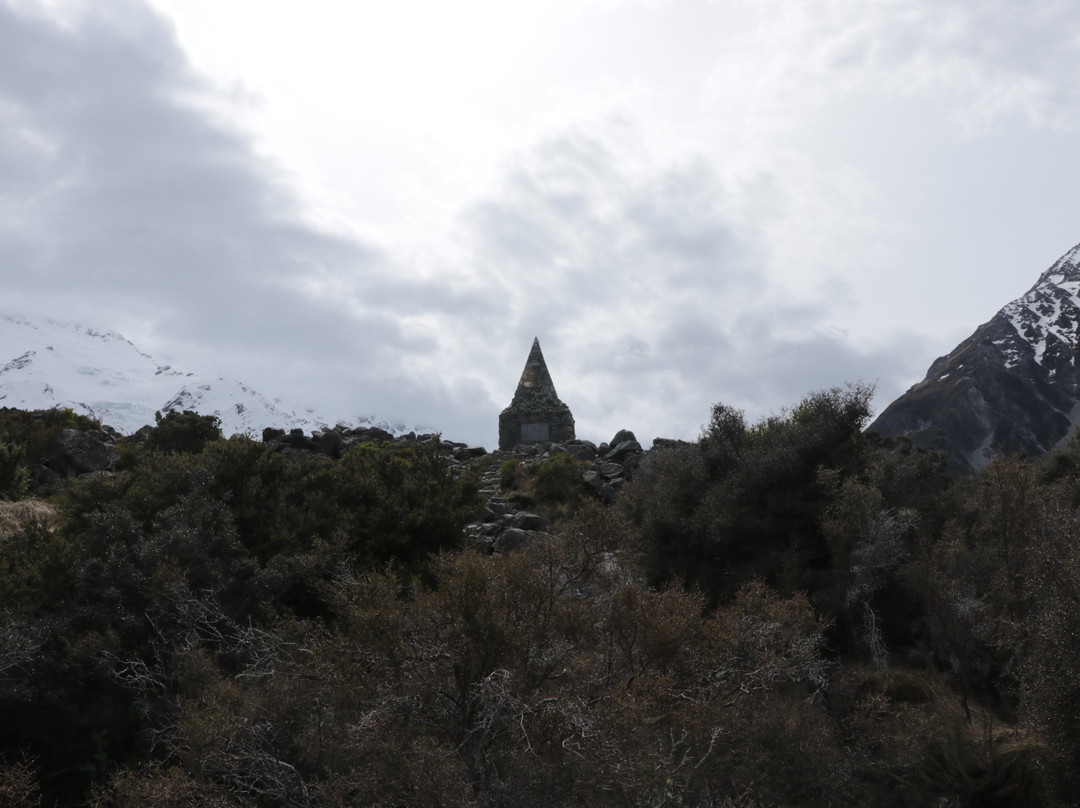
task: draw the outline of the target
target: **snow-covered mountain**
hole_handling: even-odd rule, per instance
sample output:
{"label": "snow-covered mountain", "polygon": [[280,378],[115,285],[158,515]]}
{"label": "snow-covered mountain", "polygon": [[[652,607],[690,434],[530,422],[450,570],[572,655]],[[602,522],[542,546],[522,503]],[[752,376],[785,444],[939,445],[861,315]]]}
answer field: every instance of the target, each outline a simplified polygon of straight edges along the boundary
{"label": "snow-covered mountain", "polygon": [[889,406],[869,428],[890,436],[906,435],[916,444],[943,451],[953,471],[974,474],[984,469],[995,452],[1044,454],[1067,439],[1080,421],[1080,370],[1077,366],[1077,354],[1080,349],[1080,244],[1056,261],[1025,295],[1009,303],[949,354],[934,361],[925,378]]}
{"label": "snow-covered mountain", "polygon": [[[243,433],[258,436],[265,427],[311,431],[328,426],[320,415],[306,410],[299,412],[278,400],[271,401],[247,385],[235,380],[186,373],[161,365],[120,334],[77,324],[0,315],[0,406],[28,409],[67,408],[91,416],[127,435],[154,421],[155,411],[191,410],[221,418],[224,435]],[[349,426],[377,426],[396,434],[408,431],[404,424],[390,424],[369,416],[348,419]]]}

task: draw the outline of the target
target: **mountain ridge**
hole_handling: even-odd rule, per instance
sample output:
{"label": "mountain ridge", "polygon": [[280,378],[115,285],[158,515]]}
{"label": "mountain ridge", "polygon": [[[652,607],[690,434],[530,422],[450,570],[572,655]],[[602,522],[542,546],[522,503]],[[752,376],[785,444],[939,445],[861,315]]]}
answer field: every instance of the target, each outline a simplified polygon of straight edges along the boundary
{"label": "mountain ridge", "polygon": [[[75,323],[0,314],[0,405],[26,410],[68,408],[98,420],[128,435],[155,421],[155,413],[186,409],[220,418],[224,434],[260,435],[264,428],[323,430],[335,425],[313,410],[296,409],[278,399],[270,399],[242,381],[175,370],[171,365],[163,365],[118,332]],[[339,421],[351,426],[376,426],[393,434],[428,430],[386,421],[369,414]]]}
{"label": "mountain ridge", "polygon": [[943,452],[953,473],[978,474],[998,452],[1043,455],[1065,442],[1080,422],[1080,371],[1075,360],[1080,342],[1080,245],[1074,246],[1053,263],[1027,292],[1007,304],[955,348],[932,363],[925,377],[889,405],[868,428],[887,436],[906,436],[918,445]]}

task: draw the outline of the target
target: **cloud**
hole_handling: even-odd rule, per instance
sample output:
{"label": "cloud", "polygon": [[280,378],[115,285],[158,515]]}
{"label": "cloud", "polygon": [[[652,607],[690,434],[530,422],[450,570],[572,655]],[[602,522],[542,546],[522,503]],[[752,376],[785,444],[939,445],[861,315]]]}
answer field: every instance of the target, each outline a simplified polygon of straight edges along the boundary
{"label": "cloud", "polygon": [[411,328],[411,316],[471,302],[452,290],[402,280],[383,249],[310,226],[283,170],[257,155],[251,137],[210,112],[218,92],[194,75],[167,21],[140,3],[109,0],[86,7],[85,14],[59,21],[38,7],[0,2],[0,263],[5,267],[5,305],[16,311],[89,322],[123,331],[148,350],[204,372],[232,373],[259,385],[272,396],[291,389],[300,404],[308,397],[342,408],[337,415],[374,410],[397,399],[382,393],[382,380],[397,373],[403,356],[431,354],[438,343],[427,330]]}
{"label": "cloud", "polygon": [[[108,2],[98,5],[72,29],[62,28],[45,17],[17,13],[8,3],[0,7],[0,107],[7,126],[23,135],[19,144],[7,144],[6,155],[32,172],[32,182],[6,186],[6,209],[21,209],[36,242],[50,245],[25,261],[23,284],[32,289],[31,272],[41,288],[63,294],[54,281],[91,278],[111,291],[126,287],[129,297],[163,308],[214,297],[206,293],[218,286],[233,303],[243,290],[287,285],[293,268],[283,256],[304,252],[316,260],[339,261],[347,254],[366,259],[360,245],[346,245],[295,224],[300,211],[272,167],[254,157],[247,139],[195,110],[185,100],[192,94],[205,91],[190,72],[167,24],[137,4]],[[107,298],[89,304],[108,307]]]}
{"label": "cloud", "polygon": [[[697,151],[672,162],[655,158],[632,133],[633,121],[620,113],[607,123],[556,133],[517,155],[500,183],[463,215],[477,265],[488,268],[490,282],[506,301],[501,336],[513,349],[503,361],[516,370],[533,335],[539,335],[560,393],[576,412],[580,433],[601,441],[618,427],[639,428],[644,436],[694,437],[713,403],[724,401],[745,409],[755,418],[799,401],[808,391],[885,375],[887,392],[896,394],[895,369],[914,372],[903,352],[859,347],[842,331],[824,329],[850,297],[839,277],[802,278],[803,265],[775,266],[789,255],[768,243],[768,235],[790,220],[793,188],[784,178],[758,174],[742,180],[726,176],[708,155]],[[804,244],[803,259],[814,257]]]}
{"label": "cloud", "polygon": [[1002,0],[974,4],[959,0],[817,0],[796,4],[767,0],[753,5],[755,18],[714,64],[704,96],[725,121],[761,136],[802,127],[840,96],[870,92],[899,98],[917,96],[932,98],[941,117],[950,119],[969,134],[995,126],[1009,116],[1019,116],[1032,126],[1076,130],[1080,123],[1080,90],[1070,78],[1080,56],[1080,45],[1073,33],[1080,22],[1080,9],[1065,0],[1046,0],[1022,6]]}
{"label": "cloud", "polygon": [[[405,117],[433,127],[449,115],[440,136],[394,130],[395,147],[379,151],[380,109],[389,117],[416,102],[387,83],[363,110],[363,131],[335,130],[334,142],[356,151],[346,173],[388,193],[385,216],[325,229],[342,211],[308,209],[296,190],[310,181],[264,155],[263,140],[222,113],[247,103],[196,74],[168,19],[138,0],[104,0],[78,5],[0,0],[0,265],[5,268],[5,307],[119,330],[161,359],[192,370],[237,376],[267,394],[316,405],[332,418],[371,413],[432,424],[456,438],[492,443],[498,413],[511,396],[533,336],[539,335],[560,393],[575,411],[581,435],[603,441],[621,426],[652,435],[694,436],[718,400],[745,409],[752,419],[796,402],[809,391],[856,380],[878,381],[881,407],[952,345],[938,343],[950,317],[961,332],[969,301],[997,293],[987,282],[1014,231],[1026,233],[1057,215],[1066,230],[1070,182],[1048,187],[1077,127],[1078,10],[1054,0],[1023,9],[995,0],[976,6],[956,0],[822,0],[728,4],[606,2],[549,17],[534,8],[526,62],[505,48],[498,110],[464,81],[435,106]],[[342,124],[340,91],[327,111],[294,132]],[[1037,186],[1047,202],[1021,220],[1011,210]],[[1065,138],[1055,151],[1029,137],[1032,130]],[[986,170],[1021,153],[1025,170]],[[328,87],[343,88],[336,52]],[[423,83],[431,65],[416,64],[409,80]],[[343,184],[328,196],[376,192]],[[404,199],[417,202],[415,214],[397,216]]]}

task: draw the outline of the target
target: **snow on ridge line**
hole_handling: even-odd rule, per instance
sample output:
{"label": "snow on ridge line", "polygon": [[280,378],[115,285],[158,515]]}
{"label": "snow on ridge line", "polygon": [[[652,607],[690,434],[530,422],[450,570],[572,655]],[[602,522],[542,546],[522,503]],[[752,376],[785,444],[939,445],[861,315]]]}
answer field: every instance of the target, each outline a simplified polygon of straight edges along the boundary
{"label": "snow on ridge line", "polygon": [[1080,243],[1071,249],[1060,258],[1054,265],[1055,268],[1064,263],[1072,264],[1074,267],[1080,264]]}
{"label": "snow on ridge line", "polygon": [[[1080,245],[1077,245],[1053,265],[1026,294],[1004,306],[1000,313],[1007,319],[1020,340],[1032,347],[1035,362],[1042,366],[1050,335],[1074,349],[1080,342],[1080,269],[1075,262],[1080,259]],[[1007,359],[1007,367],[1015,367],[1020,358],[1013,352]],[[1067,264],[1072,271],[1065,269]]]}
{"label": "snow on ridge line", "polygon": [[[312,431],[328,428],[329,422],[311,408],[292,408],[278,399],[272,401],[244,382],[182,372],[160,364],[119,333],[45,319],[39,320],[0,314],[0,345],[13,352],[7,356],[0,354],[0,405],[30,410],[67,407],[101,421],[127,435],[154,421],[154,413],[186,408],[221,419],[224,435],[246,434],[258,437],[266,427]],[[364,415],[355,419],[357,426],[378,426],[395,435],[417,430]]]}

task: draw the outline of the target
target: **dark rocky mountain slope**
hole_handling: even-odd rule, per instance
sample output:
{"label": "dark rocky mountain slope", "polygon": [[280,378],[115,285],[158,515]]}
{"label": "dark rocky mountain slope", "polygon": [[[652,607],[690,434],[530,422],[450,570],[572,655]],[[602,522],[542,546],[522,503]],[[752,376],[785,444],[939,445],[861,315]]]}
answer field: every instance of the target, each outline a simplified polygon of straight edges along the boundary
{"label": "dark rocky mountain slope", "polygon": [[1080,419],[1080,371],[1076,361],[1080,336],[1080,245],[1075,246],[1044,272],[1029,292],[1008,304],[952,351],[932,364],[925,378],[886,408],[869,428],[887,436],[906,436],[918,445],[944,452],[953,473],[972,474],[982,471],[996,452],[1042,455],[1067,439]]}

